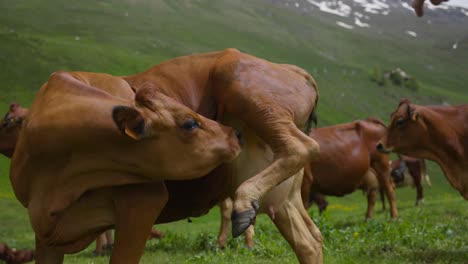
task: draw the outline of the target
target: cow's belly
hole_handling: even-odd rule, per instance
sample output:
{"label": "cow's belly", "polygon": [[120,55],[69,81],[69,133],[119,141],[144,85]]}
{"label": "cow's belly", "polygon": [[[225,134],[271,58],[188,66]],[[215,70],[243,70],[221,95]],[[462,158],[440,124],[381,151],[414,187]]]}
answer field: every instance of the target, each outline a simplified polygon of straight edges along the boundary
{"label": "cow's belly", "polygon": [[[345,173],[333,173],[327,174],[321,173],[317,175],[313,173],[314,181],[312,185],[312,190],[321,193],[325,195],[338,196],[343,196],[352,193],[368,181],[370,182],[372,175],[368,175],[369,171],[363,170],[350,170]],[[329,170],[332,171],[332,169]]]}
{"label": "cow's belly", "polygon": [[[273,153],[270,147],[263,142],[253,131],[245,126],[242,122],[233,119],[226,121],[227,125],[234,127],[242,133],[243,141],[242,151],[236,159],[232,163],[232,177],[231,194],[232,196],[240,185],[245,181],[251,178],[271,164],[274,160]],[[260,206],[259,213],[266,213],[272,209],[277,210],[286,200],[293,186],[295,177],[302,177],[303,169],[298,174],[286,180],[279,185],[275,187],[263,196],[260,200]]]}

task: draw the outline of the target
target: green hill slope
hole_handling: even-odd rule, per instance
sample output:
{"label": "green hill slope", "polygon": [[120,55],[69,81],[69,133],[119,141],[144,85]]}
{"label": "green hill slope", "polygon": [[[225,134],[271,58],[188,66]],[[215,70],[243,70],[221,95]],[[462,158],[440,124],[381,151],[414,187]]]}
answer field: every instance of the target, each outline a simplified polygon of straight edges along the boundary
{"label": "green hill slope", "polygon": [[[422,22],[412,14],[395,14],[395,22],[380,21],[377,29],[352,31],[336,26],[333,19],[316,13],[302,14],[267,1],[171,1],[128,0],[114,1],[76,1],[72,2],[31,0],[26,1],[0,1],[0,34],[0,79],[1,83],[0,108],[6,110],[10,101],[17,101],[24,105],[29,105],[35,93],[52,72],[59,70],[73,70],[105,72],[117,75],[126,75],[141,71],[159,62],[176,56],[234,47],[251,54],[277,62],[295,64],[307,69],[316,79],[319,85],[320,96],[318,112],[320,126],[344,122],[373,115],[387,120],[401,98],[406,97],[420,103],[455,103],[468,102],[467,84],[468,80],[468,43],[461,41],[458,50],[451,50],[447,36],[466,31],[461,24],[447,23],[432,26]],[[390,85],[382,87],[369,80],[370,72],[377,67],[384,69],[402,68],[419,80],[420,88],[416,93],[404,88]],[[417,40],[393,33],[392,29],[411,24],[432,38]],[[377,34],[378,30],[392,34]]]}
{"label": "green hill slope", "polygon": [[[248,1],[226,0],[86,0],[80,1],[36,0],[1,0],[0,5],[0,114],[5,112],[11,100],[29,106],[35,93],[55,70],[71,70],[105,72],[117,75],[126,75],[136,73],[162,61],[181,55],[224,49],[230,47],[276,62],[295,64],[309,71],[317,80],[320,93],[318,112],[320,127],[375,115],[386,121],[402,97],[424,104],[455,104],[468,102],[468,33],[467,24],[452,22],[450,17],[434,19],[434,24],[427,24],[427,18],[419,19],[410,12],[396,12],[386,17],[378,18],[371,29],[348,30],[337,26],[335,18],[317,12],[305,13],[284,5],[288,0],[254,0]],[[319,224],[325,239],[324,252],[326,263],[375,263],[376,258],[385,263],[423,262],[460,263],[466,259],[467,246],[465,232],[466,226],[466,203],[449,185],[436,165],[431,162],[428,169],[434,187],[425,189],[427,205],[413,210],[414,189],[397,190],[399,209],[403,220],[389,223],[387,213],[377,213],[377,220],[368,225],[361,222],[366,205],[360,191],[344,198],[330,198],[331,208]],[[154,263],[156,257],[163,263],[296,263],[292,252],[266,218],[259,217],[257,248],[253,251],[242,248],[241,240],[234,240],[225,251],[215,250],[213,245],[215,229],[219,223],[219,214],[213,210],[209,215],[188,226],[184,221],[160,227],[167,233],[166,240],[150,242],[143,263]],[[8,160],[0,156],[0,239],[16,247],[32,247],[34,239],[24,208],[15,200],[8,179]],[[421,87],[416,91],[392,85],[380,86],[370,80],[372,69],[390,70],[398,67],[402,68],[417,79]],[[108,263],[108,258],[91,258],[91,247],[87,252],[66,258],[66,263]],[[408,25],[412,29],[416,28],[421,37],[413,38],[401,33]],[[452,49],[453,40],[459,41],[457,50]]]}

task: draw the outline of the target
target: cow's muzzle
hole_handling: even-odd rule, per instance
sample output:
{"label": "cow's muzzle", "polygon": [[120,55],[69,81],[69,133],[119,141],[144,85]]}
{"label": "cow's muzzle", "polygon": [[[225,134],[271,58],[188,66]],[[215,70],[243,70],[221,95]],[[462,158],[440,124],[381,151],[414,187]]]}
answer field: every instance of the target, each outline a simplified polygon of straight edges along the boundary
{"label": "cow's muzzle", "polygon": [[385,147],[383,143],[382,142],[378,142],[380,143],[377,143],[376,148],[379,152],[387,154],[391,153],[391,150],[386,148]]}

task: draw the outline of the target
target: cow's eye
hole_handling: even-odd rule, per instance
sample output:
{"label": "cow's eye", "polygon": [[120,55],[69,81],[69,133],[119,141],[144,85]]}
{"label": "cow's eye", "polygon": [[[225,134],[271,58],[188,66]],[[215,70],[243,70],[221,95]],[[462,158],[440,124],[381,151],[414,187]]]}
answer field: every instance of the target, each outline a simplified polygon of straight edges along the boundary
{"label": "cow's eye", "polygon": [[187,120],[183,123],[182,128],[187,131],[191,131],[195,129],[200,127],[200,124],[194,119],[192,118]]}
{"label": "cow's eye", "polygon": [[395,124],[397,128],[398,127],[404,126],[402,125],[406,122],[405,121],[404,119],[398,119]]}

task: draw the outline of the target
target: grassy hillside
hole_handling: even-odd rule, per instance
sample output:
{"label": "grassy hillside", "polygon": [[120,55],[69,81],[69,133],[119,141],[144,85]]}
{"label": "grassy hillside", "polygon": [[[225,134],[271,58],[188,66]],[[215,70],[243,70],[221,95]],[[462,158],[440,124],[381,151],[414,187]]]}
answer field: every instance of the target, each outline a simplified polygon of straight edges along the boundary
{"label": "grassy hillside", "polygon": [[[5,112],[9,103],[14,100],[28,107],[35,93],[52,72],[59,70],[73,70],[105,72],[117,75],[134,74],[162,61],[176,56],[235,47],[245,52],[276,62],[295,64],[307,69],[317,80],[320,92],[318,113],[320,127],[374,115],[388,121],[388,117],[403,96],[422,104],[459,103],[468,102],[468,32],[465,25],[454,23],[430,25],[412,15],[381,18],[378,29],[350,31],[336,26],[334,19],[317,13],[305,14],[266,1],[150,0],[79,1],[35,0],[21,1],[5,0],[0,2],[0,64],[3,68],[0,72],[0,113]],[[363,196],[359,193],[343,198],[330,199],[333,206],[326,217],[318,220],[325,237],[325,256],[328,263],[375,263],[375,256],[384,263],[419,262],[446,262],[461,263],[468,258],[467,238],[463,231],[466,226],[466,205],[450,187],[438,168],[432,164],[430,170],[434,187],[426,191],[428,205],[413,211],[412,206],[415,195],[412,190],[398,190],[398,197],[402,221],[388,223],[386,214],[379,214],[372,225],[362,223],[365,205]],[[260,218],[260,247],[252,252],[242,248],[241,241],[237,240],[224,252],[212,248],[213,237],[218,227],[218,212],[212,212],[206,217],[197,219],[192,225],[184,222],[167,225],[161,228],[169,233],[165,241],[149,243],[144,263],[153,263],[155,258],[163,258],[163,263],[177,262],[270,263],[277,260],[286,263],[295,261],[291,251],[265,218]],[[33,237],[25,212],[14,198],[8,179],[8,160],[0,157],[0,239],[18,247],[32,247]],[[383,69],[402,68],[419,80],[420,88],[417,92],[391,85],[382,87],[369,80],[370,72],[376,67]],[[417,40],[391,30],[396,23],[400,27],[409,26],[419,28],[425,38]],[[107,262],[105,258],[96,260],[89,257],[90,249],[83,254],[68,258],[67,262]],[[451,50],[452,39],[460,37],[458,50]],[[368,234],[356,240],[352,237],[355,232]]]}

